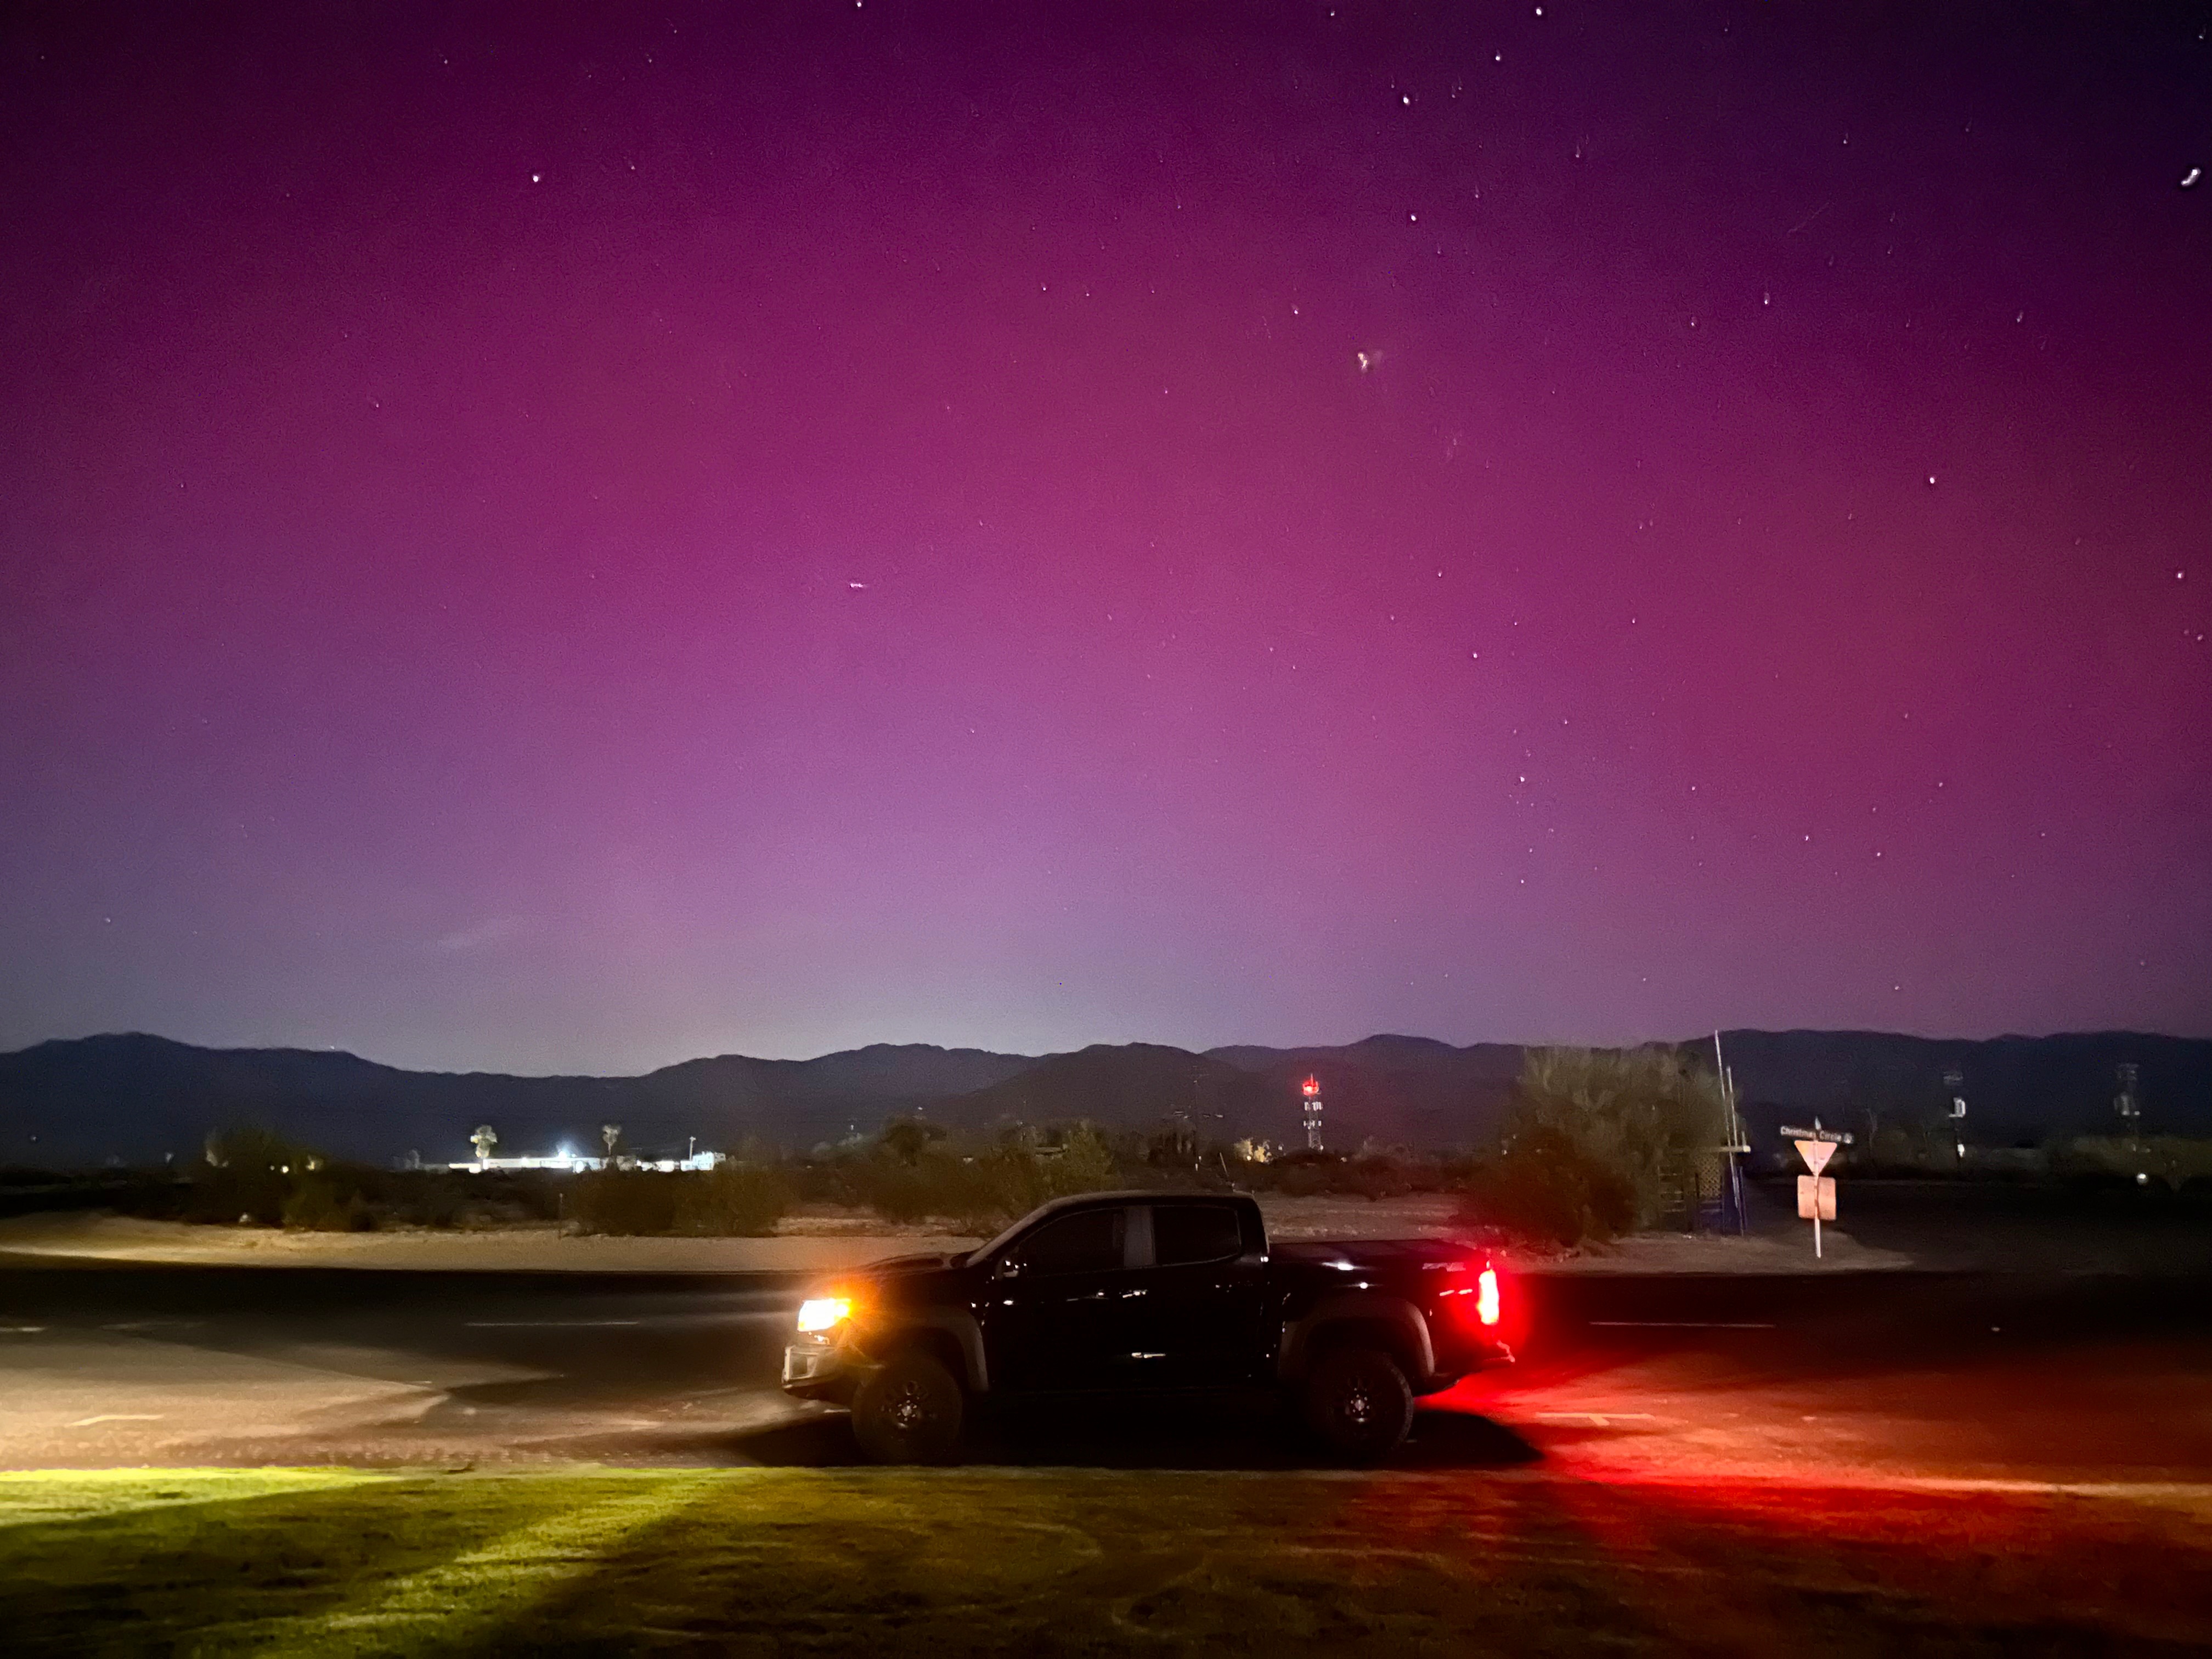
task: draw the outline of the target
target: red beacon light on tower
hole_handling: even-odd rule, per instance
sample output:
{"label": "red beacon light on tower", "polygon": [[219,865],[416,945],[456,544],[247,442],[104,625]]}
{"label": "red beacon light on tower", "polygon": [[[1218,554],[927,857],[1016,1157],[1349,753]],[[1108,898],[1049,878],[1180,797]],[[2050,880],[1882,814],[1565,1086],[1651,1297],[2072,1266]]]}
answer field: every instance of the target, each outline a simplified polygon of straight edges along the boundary
{"label": "red beacon light on tower", "polygon": [[1321,1085],[1315,1076],[1310,1075],[1301,1085],[1304,1097],[1310,1099],[1319,1097]]}

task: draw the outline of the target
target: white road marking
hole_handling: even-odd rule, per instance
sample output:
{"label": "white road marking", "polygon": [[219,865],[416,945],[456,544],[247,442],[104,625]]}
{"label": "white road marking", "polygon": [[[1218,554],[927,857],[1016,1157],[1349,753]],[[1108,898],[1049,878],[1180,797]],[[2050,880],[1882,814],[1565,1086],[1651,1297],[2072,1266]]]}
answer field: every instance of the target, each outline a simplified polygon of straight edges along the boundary
{"label": "white road marking", "polygon": [[0,1327],[0,1334],[42,1334],[47,1328],[38,1325],[9,1325]]}
{"label": "white road marking", "polygon": [[163,1420],[162,1414],[149,1413],[102,1413],[72,1421],[67,1427],[85,1427],[109,1422],[138,1422]]}
{"label": "white road marking", "polygon": [[467,1322],[465,1328],[477,1329],[502,1328],[590,1328],[635,1327],[643,1322],[636,1320],[539,1320],[536,1321],[486,1321]]}
{"label": "white road marking", "polygon": [[1584,1322],[1591,1328],[1624,1328],[1698,1329],[1772,1329],[1778,1328],[1771,1322],[1720,1322],[1592,1320]]}

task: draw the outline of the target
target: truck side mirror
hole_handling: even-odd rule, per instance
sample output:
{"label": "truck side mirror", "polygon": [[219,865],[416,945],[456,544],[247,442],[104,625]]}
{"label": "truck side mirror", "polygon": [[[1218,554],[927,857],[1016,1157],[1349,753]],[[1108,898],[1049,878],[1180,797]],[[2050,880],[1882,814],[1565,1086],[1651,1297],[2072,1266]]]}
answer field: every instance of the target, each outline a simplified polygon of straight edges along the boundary
{"label": "truck side mirror", "polygon": [[1022,1271],[1022,1263],[1018,1258],[1010,1255],[997,1259],[993,1267],[993,1278],[997,1279],[1007,1279],[1018,1277]]}

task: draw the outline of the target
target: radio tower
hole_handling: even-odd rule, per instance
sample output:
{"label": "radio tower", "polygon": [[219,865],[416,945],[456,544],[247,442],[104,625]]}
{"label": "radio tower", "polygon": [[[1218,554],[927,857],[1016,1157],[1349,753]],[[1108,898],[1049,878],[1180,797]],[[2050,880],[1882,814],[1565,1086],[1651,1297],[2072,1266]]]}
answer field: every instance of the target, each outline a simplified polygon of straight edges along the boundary
{"label": "radio tower", "polygon": [[1307,1150],[1317,1152],[1322,1150],[1322,1125],[1323,1103],[1321,1097],[1321,1086],[1316,1077],[1310,1074],[1302,1084],[1303,1121]]}

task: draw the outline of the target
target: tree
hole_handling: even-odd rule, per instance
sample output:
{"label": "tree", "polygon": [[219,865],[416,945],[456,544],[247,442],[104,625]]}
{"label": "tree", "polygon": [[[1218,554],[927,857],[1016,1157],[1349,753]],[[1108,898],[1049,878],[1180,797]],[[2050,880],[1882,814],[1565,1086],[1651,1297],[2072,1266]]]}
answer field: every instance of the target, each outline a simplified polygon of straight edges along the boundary
{"label": "tree", "polygon": [[899,1117],[887,1122],[879,1140],[884,1151],[897,1162],[909,1168],[918,1166],[933,1144],[945,1139],[946,1132],[943,1127],[920,1119]]}
{"label": "tree", "polygon": [[1661,1218],[1670,1170],[1685,1171],[1696,1154],[1720,1146],[1729,1122],[1726,1097],[1717,1075],[1692,1066],[1674,1048],[1656,1046],[1633,1049],[1542,1048],[1527,1054],[1499,1152],[1480,1168],[1469,1182],[1468,1218],[1543,1241],[1569,1245],[1650,1227]]}
{"label": "tree", "polygon": [[487,1161],[498,1142],[498,1137],[489,1124],[477,1126],[469,1138],[475,1147],[479,1164]]}

